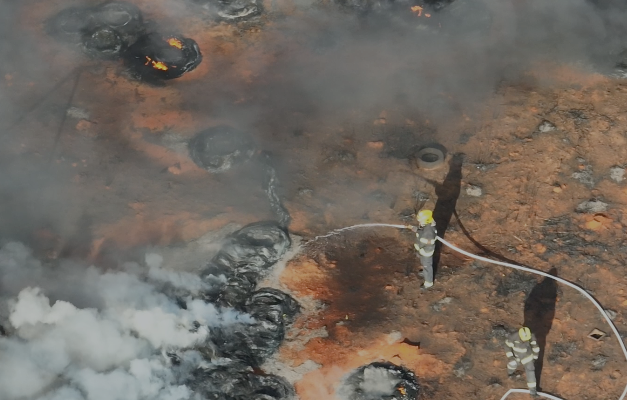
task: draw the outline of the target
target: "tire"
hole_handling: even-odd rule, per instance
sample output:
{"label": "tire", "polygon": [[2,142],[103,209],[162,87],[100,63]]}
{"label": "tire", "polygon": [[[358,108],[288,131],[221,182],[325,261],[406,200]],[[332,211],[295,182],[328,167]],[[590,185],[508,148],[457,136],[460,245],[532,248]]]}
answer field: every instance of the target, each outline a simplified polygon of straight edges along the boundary
{"label": "tire", "polygon": [[441,167],[444,163],[445,157],[443,151],[437,148],[433,147],[425,147],[419,151],[416,155],[417,164],[419,168],[427,170],[435,169]]}

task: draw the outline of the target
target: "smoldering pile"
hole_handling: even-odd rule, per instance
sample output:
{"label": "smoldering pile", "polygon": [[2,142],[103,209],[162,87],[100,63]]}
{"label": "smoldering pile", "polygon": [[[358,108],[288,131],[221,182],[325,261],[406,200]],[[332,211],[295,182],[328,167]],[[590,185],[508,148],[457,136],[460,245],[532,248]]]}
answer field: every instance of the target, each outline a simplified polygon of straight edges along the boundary
{"label": "smoldering pile", "polygon": [[[281,344],[300,307],[292,297],[276,289],[256,287],[257,283],[285,253],[291,245],[289,234],[274,222],[249,224],[228,237],[219,251],[210,261],[201,276],[186,273],[160,270],[160,262],[147,262],[151,267],[147,273],[140,273],[139,265],[126,265],[124,271],[102,271],[75,265],[44,266],[32,257],[24,247],[15,243],[0,248],[0,290],[6,298],[0,298],[0,324],[7,328],[7,337],[0,337],[0,355],[4,361],[0,367],[0,399],[13,400],[35,397],[44,400],[90,400],[98,390],[108,398],[115,398],[123,390],[125,400],[186,400],[190,399],[267,400],[292,399],[295,394],[293,387],[281,377],[259,373],[259,367]],[[57,299],[52,305],[49,299]]]}
{"label": "smoldering pile", "polygon": [[288,211],[284,206],[278,194],[279,181],[270,155],[266,152],[258,151],[252,137],[247,133],[226,125],[221,125],[206,129],[196,134],[188,143],[189,155],[196,165],[212,173],[222,173],[254,159],[259,167],[263,170],[264,174],[262,182],[262,186],[267,195],[272,209],[275,213],[280,226],[285,227],[289,225],[291,217]]}
{"label": "smoldering pile", "polygon": [[94,6],[72,7],[63,10],[47,21],[47,30],[49,34],[64,42],[75,46],[91,57],[101,59],[123,59],[129,73],[133,78],[150,81],[157,81],[177,78],[197,67],[202,60],[201,52],[195,41],[177,34],[163,34],[147,28],[155,24],[146,23],[139,8],[130,3],[122,1],[113,1]]}
{"label": "smoldering pile", "polygon": [[420,386],[414,373],[404,367],[398,366],[388,362],[375,362],[359,368],[352,372],[344,381],[342,385],[338,390],[339,397],[349,400],[416,400],[420,394]]}

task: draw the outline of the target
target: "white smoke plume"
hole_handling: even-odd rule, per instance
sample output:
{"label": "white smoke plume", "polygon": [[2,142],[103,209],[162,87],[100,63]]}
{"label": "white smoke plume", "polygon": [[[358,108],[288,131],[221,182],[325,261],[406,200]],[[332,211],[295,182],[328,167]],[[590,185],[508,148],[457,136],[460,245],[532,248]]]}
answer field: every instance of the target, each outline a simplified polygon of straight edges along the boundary
{"label": "white smoke plume", "polygon": [[[138,273],[142,269],[137,263],[119,271],[102,271],[94,267],[87,268],[66,261],[54,266],[44,265],[34,258],[28,248],[18,243],[8,243],[0,248],[0,324],[6,328],[8,334],[0,338],[0,399],[7,400],[180,400],[189,399],[192,393],[184,383],[184,368],[173,369],[164,353],[177,350],[187,358],[193,358],[196,366],[200,358],[191,348],[205,340],[213,327],[236,322],[252,322],[251,317],[231,309],[220,309],[201,300],[185,298],[187,309],[181,309],[175,300],[169,298]],[[162,268],[160,259],[150,256],[148,276],[178,287],[201,289],[200,280]]]}

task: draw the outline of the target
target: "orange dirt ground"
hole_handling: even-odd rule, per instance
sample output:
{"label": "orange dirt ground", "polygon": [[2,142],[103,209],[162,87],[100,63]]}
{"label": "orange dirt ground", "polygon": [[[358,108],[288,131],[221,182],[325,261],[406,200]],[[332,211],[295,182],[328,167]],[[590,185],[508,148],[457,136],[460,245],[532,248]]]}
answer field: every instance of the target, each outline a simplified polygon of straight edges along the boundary
{"label": "orange dirt ground", "polygon": [[[23,1],[20,18],[33,41],[45,77],[36,79],[18,69],[5,76],[4,90],[15,105],[32,105],[76,65],[92,65],[82,73],[72,106],[89,110],[89,119],[68,119],[55,147],[54,138],[60,119],[41,110],[65,106],[71,84],[62,85],[57,93],[9,133],[12,143],[4,150],[36,173],[38,168],[55,170],[61,178],[45,193],[54,202],[61,194],[72,199],[54,222],[34,227],[30,238],[40,255],[88,258],[106,264],[109,256],[145,246],[182,244],[231,223],[244,224],[273,217],[264,194],[248,167],[213,176],[195,166],[180,143],[204,127],[238,121],[238,115],[221,115],[218,103],[202,107],[204,100],[220,95],[224,84],[234,87],[225,104],[249,104],[261,100],[247,97],[247,89],[260,81],[280,56],[256,44],[278,39],[271,20],[255,25],[210,24],[181,3],[162,0],[134,0],[148,17],[163,23],[172,6],[182,15],[171,26],[197,41],[206,57],[198,69],[163,87],[150,87],[119,76],[120,64],[88,61],[43,34],[41,20],[72,3],[66,0]],[[594,328],[610,332],[593,305],[571,289],[559,287],[552,298],[548,284],[504,268],[484,265],[443,249],[434,289],[421,293],[411,234],[388,228],[356,230],[318,242],[290,261],[280,277],[280,284],[309,305],[281,349],[277,359],[295,368],[310,359],[321,366],[295,383],[302,400],[333,399],[337,385],[349,370],[372,361],[387,360],[416,371],[427,399],[499,399],[508,388],[525,387],[524,378],[507,381],[499,325],[513,330],[529,317],[546,333],[541,389],[567,399],[617,399],[627,383],[627,366],[613,335],[598,342],[585,337]],[[423,139],[442,143],[451,154],[465,153],[456,217],[452,216],[445,238],[474,253],[495,254],[544,271],[556,267],[558,275],[590,290],[603,305],[617,312],[617,329],[626,330],[622,312],[627,306],[627,282],[624,274],[627,184],[610,180],[610,167],[627,166],[627,83],[561,66],[545,67],[542,74],[531,74],[525,83],[505,84],[476,112],[439,124],[437,133]],[[347,110],[345,119],[291,115],[304,121],[299,136],[269,117],[267,123],[250,123],[260,144],[280,157],[283,196],[293,219],[290,230],[306,239],[340,227],[369,222],[403,223],[400,214],[415,207],[414,191],[419,190],[431,196],[426,206],[435,206],[436,190],[422,178],[443,182],[448,168],[421,172],[413,162],[382,156],[386,139],[397,130],[432,126],[416,112],[393,106],[384,110]],[[577,204],[595,198],[609,204],[604,211],[576,213]],[[591,168],[596,184],[591,188],[571,176]],[[330,153],[342,150],[353,154],[350,160],[328,161]],[[292,12],[291,6],[267,2],[270,11]],[[482,188],[482,196],[472,197],[465,191],[471,184]],[[546,119],[557,129],[539,133],[537,127]],[[526,295],[534,289],[539,297],[524,310]],[[592,363],[606,355],[606,365]],[[550,89],[537,84],[551,79]],[[475,246],[468,236],[485,248]]]}

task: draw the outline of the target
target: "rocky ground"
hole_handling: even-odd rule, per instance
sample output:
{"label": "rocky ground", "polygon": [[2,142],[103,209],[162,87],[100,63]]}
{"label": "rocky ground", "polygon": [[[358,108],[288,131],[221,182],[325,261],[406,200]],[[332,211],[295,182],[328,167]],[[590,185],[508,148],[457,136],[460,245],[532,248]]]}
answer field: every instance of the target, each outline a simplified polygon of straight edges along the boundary
{"label": "rocky ground", "polygon": [[[406,224],[420,204],[438,209],[439,231],[446,239],[471,252],[550,271],[585,288],[614,313],[618,330],[625,331],[626,284],[624,273],[627,142],[627,83],[569,67],[549,65],[521,80],[502,83],[479,108],[436,123],[404,104],[376,109],[343,110],[325,118],[303,104],[273,113],[261,106],[250,113],[263,98],[263,88],[285,82],[268,72],[293,43],[277,42],[271,19],[260,25],[213,25],[182,5],[174,7],[182,17],[173,21],[164,16],[163,1],[136,1],[146,13],[196,39],[206,56],[199,69],[164,87],[152,87],[126,79],[117,63],[88,61],[44,35],[41,21],[68,3],[25,1],[20,13],[35,65],[5,67],[3,90],[13,106],[7,113],[2,162],[13,194],[1,199],[3,207],[11,210],[0,228],[3,235],[26,241],[44,258],[75,257],[107,265],[133,256],[151,246],[182,246],[206,234],[273,217],[253,164],[215,176],[197,167],[188,157],[184,142],[200,129],[220,123],[239,123],[254,131],[261,149],[271,151],[278,161],[284,201],[293,218],[290,231],[306,240],[340,227],[371,222]],[[382,359],[411,368],[419,376],[425,398],[450,399],[476,398],[499,399],[508,388],[525,387],[524,378],[506,380],[503,335],[525,322],[535,330],[543,347],[541,389],[563,398],[618,398],[626,383],[625,361],[614,334],[597,341],[586,337],[594,328],[610,331],[593,305],[575,291],[534,276],[477,262],[441,247],[435,287],[421,292],[411,234],[391,228],[366,228],[323,239],[307,245],[268,283],[293,292],[306,308],[277,357],[267,365],[291,377],[302,400],[331,399],[342,377],[353,368]],[[446,147],[448,165],[432,171],[420,170],[411,156],[419,146],[435,141]],[[76,94],[70,99],[72,79],[62,82],[77,64],[89,66],[78,77]],[[59,82],[63,83],[37,107],[25,112]],[[278,7],[298,15],[289,5],[267,4],[267,8]],[[241,103],[247,113],[224,112]],[[256,46],[265,40],[274,46]]]}

